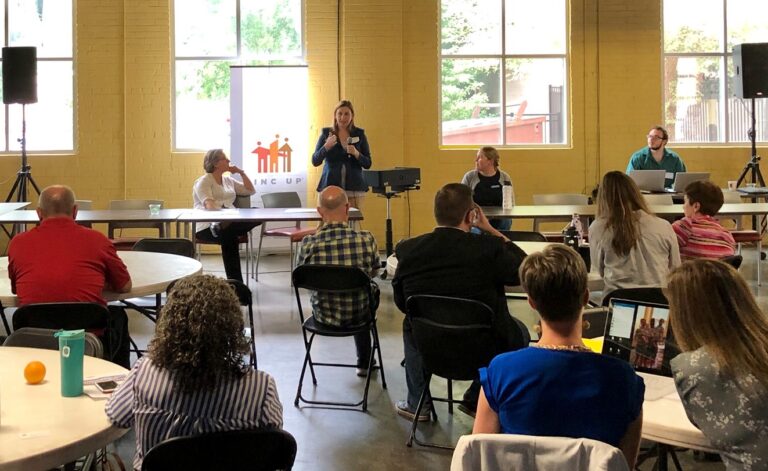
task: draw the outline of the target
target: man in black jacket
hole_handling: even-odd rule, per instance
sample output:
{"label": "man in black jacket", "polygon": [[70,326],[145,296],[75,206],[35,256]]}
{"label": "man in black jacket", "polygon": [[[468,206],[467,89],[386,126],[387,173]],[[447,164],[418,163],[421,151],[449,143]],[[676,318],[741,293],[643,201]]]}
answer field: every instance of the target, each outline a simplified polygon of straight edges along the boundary
{"label": "man in black jacket", "polygon": [[[480,208],[473,203],[471,191],[467,186],[452,182],[439,190],[435,198],[434,213],[438,225],[433,232],[401,242],[395,250],[398,261],[397,271],[392,282],[395,302],[399,309],[405,313],[407,297],[418,294],[444,295],[481,301],[493,309],[499,353],[518,349],[528,345],[530,340],[526,326],[509,314],[504,291],[504,285],[519,285],[518,269],[525,255],[522,250],[491,226]],[[408,398],[395,404],[398,414],[412,420],[421,393],[425,385],[426,377],[421,356],[414,344],[410,323],[406,317],[403,324],[403,334]],[[476,380],[465,394],[465,401],[476,403],[480,385]],[[424,407],[418,420],[429,421],[429,407]],[[469,232],[472,227],[480,228],[485,233],[478,235]],[[464,411],[474,412],[472,407],[459,407]]]}

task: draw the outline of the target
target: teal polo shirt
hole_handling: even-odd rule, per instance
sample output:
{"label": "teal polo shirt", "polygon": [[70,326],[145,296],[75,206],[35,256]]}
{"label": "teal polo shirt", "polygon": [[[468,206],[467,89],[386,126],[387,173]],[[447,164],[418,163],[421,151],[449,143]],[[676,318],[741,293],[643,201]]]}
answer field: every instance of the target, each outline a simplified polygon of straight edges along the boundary
{"label": "teal polo shirt", "polygon": [[[658,163],[653,157],[648,146],[632,154],[629,161],[626,172],[628,174],[633,170],[664,170],[668,173],[686,172],[686,168],[680,156],[675,152],[665,148],[662,160]],[[671,187],[674,180],[674,175],[673,178],[665,178],[665,187]]]}

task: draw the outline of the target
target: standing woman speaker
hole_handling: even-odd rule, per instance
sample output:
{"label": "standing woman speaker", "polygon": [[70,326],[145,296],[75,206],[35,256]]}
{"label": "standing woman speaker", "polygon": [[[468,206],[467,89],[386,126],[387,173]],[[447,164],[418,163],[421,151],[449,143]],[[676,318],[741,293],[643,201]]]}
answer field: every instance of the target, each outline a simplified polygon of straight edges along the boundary
{"label": "standing woman speaker", "polygon": [[328,186],[334,185],[343,188],[347,195],[350,206],[362,210],[362,205],[365,194],[369,189],[363,177],[362,169],[369,169],[372,164],[369,146],[364,130],[354,125],[354,109],[352,103],[347,100],[341,100],[334,109],[333,120],[333,126],[324,128],[317,142],[315,151],[312,157],[312,164],[317,167],[324,163],[323,171],[317,189],[319,193]]}

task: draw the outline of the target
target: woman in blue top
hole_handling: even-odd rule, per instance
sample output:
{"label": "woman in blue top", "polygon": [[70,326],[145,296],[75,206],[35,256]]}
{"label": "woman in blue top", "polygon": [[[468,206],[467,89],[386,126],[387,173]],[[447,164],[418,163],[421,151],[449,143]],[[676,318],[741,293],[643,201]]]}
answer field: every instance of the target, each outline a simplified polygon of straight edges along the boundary
{"label": "woman in blue top", "polygon": [[333,127],[323,128],[312,157],[312,164],[317,167],[325,163],[317,189],[318,193],[330,185],[341,187],[346,191],[350,206],[361,209],[363,197],[368,190],[368,186],[363,177],[362,169],[369,169],[372,164],[369,146],[364,130],[354,125],[354,109],[352,103],[347,100],[341,100],[334,109],[334,122]]}
{"label": "woman in blue top", "polygon": [[638,453],[642,421],[642,406],[645,388],[643,381],[626,361],[594,353],[585,346],[581,338],[581,312],[588,299],[586,266],[580,256],[572,249],[563,245],[553,245],[527,257],[519,269],[521,283],[528,295],[529,303],[542,317],[542,334],[538,343],[531,347],[499,355],[492,360],[488,367],[480,369],[481,391],[473,433],[504,433],[539,436],[557,436],[598,440],[620,448],[632,470]]}

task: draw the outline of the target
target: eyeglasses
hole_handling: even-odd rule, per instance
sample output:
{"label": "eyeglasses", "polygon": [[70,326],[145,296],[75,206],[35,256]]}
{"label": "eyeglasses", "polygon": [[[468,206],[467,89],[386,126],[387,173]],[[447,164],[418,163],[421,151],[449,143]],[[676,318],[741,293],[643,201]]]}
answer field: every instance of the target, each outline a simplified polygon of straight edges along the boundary
{"label": "eyeglasses", "polygon": [[651,140],[664,140],[663,136],[652,135],[648,135],[647,138]]}

